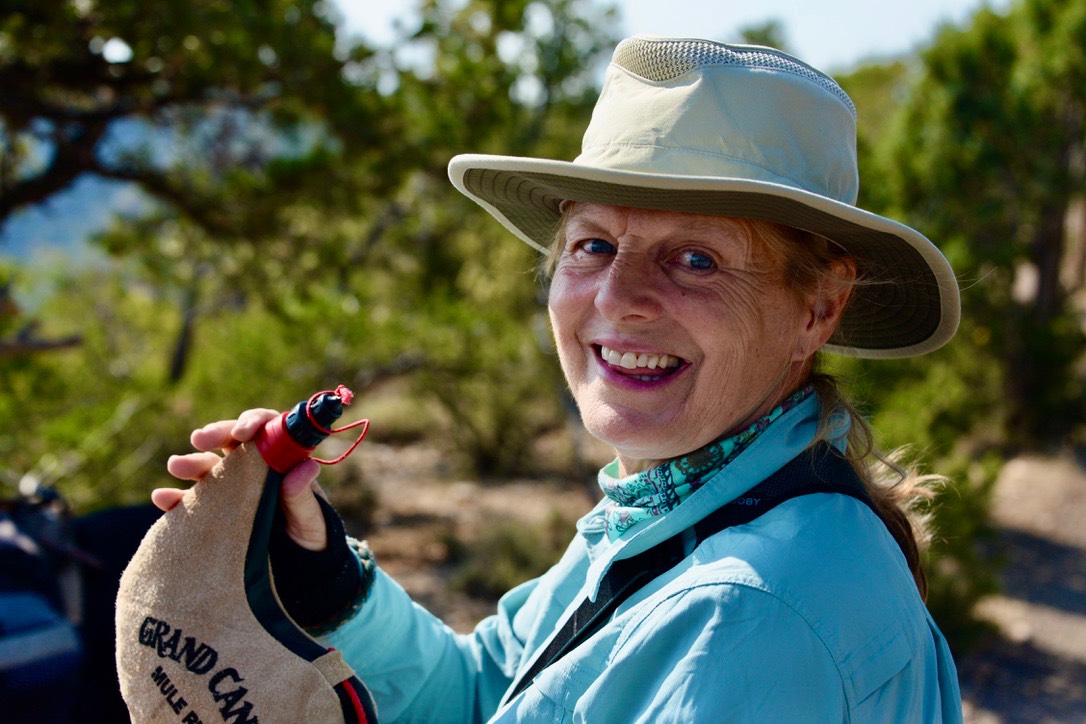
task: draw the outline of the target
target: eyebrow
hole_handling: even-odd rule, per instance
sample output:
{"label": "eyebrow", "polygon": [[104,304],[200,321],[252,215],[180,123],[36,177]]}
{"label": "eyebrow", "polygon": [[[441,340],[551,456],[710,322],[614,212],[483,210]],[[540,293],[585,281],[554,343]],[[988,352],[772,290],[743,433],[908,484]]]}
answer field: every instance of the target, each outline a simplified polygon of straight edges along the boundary
{"label": "eyebrow", "polygon": [[707,229],[719,228],[714,220],[704,219],[694,219],[678,228],[683,231],[699,231]]}
{"label": "eyebrow", "polygon": [[[723,232],[729,236],[742,238],[742,235],[736,227],[717,223],[717,219],[694,219],[678,228],[678,232],[697,232],[709,230]],[[722,219],[727,217],[721,217]]]}
{"label": "eyebrow", "polygon": [[[719,228],[712,219],[695,219],[677,228],[680,231],[700,231],[710,229]],[[567,222],[571,225],[577,225],[598,230],[606,230],[604,223],[595,220],[589,217],[583,215],[572,218]]]}
{"label": "eyebrow", "polygon": [[562,233],[562,246],[571,241],[573,236],[580,237],[589,236],[598,234],[602,236],[610,235],[609,232],[604,224],[592,220],[587,218],[582,217],[569,219],[564,226]]}

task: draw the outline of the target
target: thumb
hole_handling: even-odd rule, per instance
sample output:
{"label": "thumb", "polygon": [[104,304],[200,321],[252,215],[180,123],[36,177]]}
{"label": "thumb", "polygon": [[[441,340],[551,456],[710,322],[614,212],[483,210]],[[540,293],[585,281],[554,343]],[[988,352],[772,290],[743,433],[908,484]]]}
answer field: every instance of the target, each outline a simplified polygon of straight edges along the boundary
{"label": "thumb", "polygon": [[323,550],[327,544],[327,532],[323,514],[315,496],[316,480],[320,467],[314,460],[305,460],[285,475],[281,487],[281,498],[286,520],[286,533],[298,545],[308,550],[317,551]]}

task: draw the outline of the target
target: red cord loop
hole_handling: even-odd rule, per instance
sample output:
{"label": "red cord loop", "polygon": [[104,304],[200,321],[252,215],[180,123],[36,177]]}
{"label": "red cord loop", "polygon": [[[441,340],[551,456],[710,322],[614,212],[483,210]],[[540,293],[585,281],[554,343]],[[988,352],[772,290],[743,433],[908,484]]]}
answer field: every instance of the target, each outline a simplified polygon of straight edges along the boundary
{"label": "red cord loop", "polygon": [[334,390],[323,390],[311,396],[305,406],[305,412],[308,420],[318,430],[328,435],[350,430],[362,426],[363,428],[359,436],[343,454],[332,460],[325,460],[320,458],[312,457],[314,461],[327,465],[333,465],[341,462],[353,452],[364,438],[368,430],[370,420],[366,419],[359,420],[336,428],[327,428],[320,424],[312,414],[311,407],[316,400],[323,395],[330,394],[337,396],[344,406],[349,406],[354,397],[354,393],[344,385],[340,385]]}

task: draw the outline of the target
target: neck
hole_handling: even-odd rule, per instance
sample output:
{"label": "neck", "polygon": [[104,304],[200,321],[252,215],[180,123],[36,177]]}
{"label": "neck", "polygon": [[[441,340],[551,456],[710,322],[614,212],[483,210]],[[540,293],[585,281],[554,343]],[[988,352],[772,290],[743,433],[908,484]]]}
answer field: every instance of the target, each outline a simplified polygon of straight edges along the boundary
{"label": "neck", "polygon": [[619,476],[624,477],[645,471],[671,460],[677,459],[714,441],[722,440],[738,433],[766,415],[809,381],[813,366],[808,359],[805,363],[789,365],[761,399],[753,405],[722,433],[672,457],[655,459],[626,454],[616,449]]}

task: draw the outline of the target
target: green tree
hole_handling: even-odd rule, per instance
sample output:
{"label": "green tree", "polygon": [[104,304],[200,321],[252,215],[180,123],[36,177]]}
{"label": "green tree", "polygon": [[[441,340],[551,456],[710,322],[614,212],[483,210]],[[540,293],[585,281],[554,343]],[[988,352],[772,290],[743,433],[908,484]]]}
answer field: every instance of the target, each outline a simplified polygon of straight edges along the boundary
{"label": "green tree", "polygon": [[743,43],[767,46],[790,52],[790,45],[786,37],[784,26],[779,19],[771,19],[763,22],[749,25],[740,28],[739,33]]}
{"label": "green tree", "polygon": [[116,255],[139,258],[155,282],[170,288],[185,320],[171,349],[171,380],[182,379],[200,311],[235,302],[238,292],[276,289],[293,280],[306,279],[349,230],[319,230],[319,219],[335,208],[342,214],[360,214],[364,199],[383,196],[398,185],[396,113],[389,112],[387,99],[362,85],[376,77],[372,51],[361,44],[339,48],[329,4],[315,0],[240,0],[228,3],[170,0],[101,3],[59,0],[27,2],[11,0],[0,15],[0,83],[6,89],[0,101],[0,224],[18,209],[46,201],[84,174],[135,184],[149,199],[139,218],[127,219],[102,241]]}
{"label": "green tree", "polygon": [[[7,0],[0,16],[0,80],[5,90],[0,103],[0,222],[21,207],[43,201],[86,173],[133,183],[213,233],[234,234],[270,223],[262,196],[310,163],[320,167],[330,152],[321,126],[330,126],[337,142],[358,148],[391,137],[378,96],[356,92],[344,71],[348,63],[364,60],[370,52],[362,45],[342,54],[336,50],[335,26],[326,4],[315,0],[239,0],[229,3],[171,0],[99,2],[57,0]],[[248,187],[248,195],[224,204],[223,191],[237,192]],[[339,133],[342,123],[351,125],[352,134]]]}
{"label": "green tree", "polygon": [[419,163],[398,199],[405,221],[389,229],[380,253],[392,255],[404,273],[395,282],[413,309],[421,310],[415,337],[427,362],[416,383],[420,394],[435,401],[449,421],[448,434],[473,468],[485,474],[537,468],[528,451],[537,432],[562,420],[556,397],[561,385],[556,364],[540,347],[541,294],[534,273],[536,255],[448,185],[447,162],[456,153],[473,152],[574,158],[597,91],[594,74],[601,55],[613,46],[614,11],[579,0],[518,1],[514,2],[470,2],[462,6],[432,1],[423,3],[420,26],[403,42],[414,50],[426,49],[433,62],[402,74],[397,94],[410,118],[406,143],[420,153]]}
{"label": "green tree", "polygon": [[1069,299],[1083,282],[1060,277],[1072,239],[1066,220],[1081,212],[1086,166],[1086,1],[1025,0],[1003,15],[982,9],[966,29],[946,28],[923,56],[923,71],[881,160],[890,197],[903,213],[941,242],[963,277],[964,332],[959,343],[973,346],[976,356],[991,360],[1000,380],[997,399],[985,393],[974,401],[975,414],[1003,421],[999,442],[1020,449],[1058,441],[1083,422],[1086,405],[1082,375],[1076,366],[1086,349],[1086,340]]}
{"label": "green tree", "polygon": [[[560,420],[555,401],[556,366],[539,345],[534,320],[540,309],[531,252],[448,186],[444,166],[455,152],[484,151],[573,156],[595,91],[593,59],[609,44],[612,12],[578,0],[541,2],[425,2],[418,21],[392,49],[372,49],[341,38],[337,47],[321,3],[155,3],[153,7],[59,5],[55,16],[21,5],[9,16],[0,50],[19,42],[13,65],[57,57],[94,55],[101,74],[111,78],[139,66],[190,90],[170,111],[168,99],[139,100],[159,87],[128,80],[103,93],[131,114],[111,123],[139,125],[140,153],[113,153],[108,132],[99,137],[94,173],[119,179],[104,161],[145,172],[148,193],[166,183],[181,200],[162,194],[138,216],[121,219],[97,241],[115,259],[110,271],[78,270],[52,282],[55,290],[36,311],[47,339],[83,332],[84,350],[51,357],[0,360],[6,397],[0,420],[13,435],[4,441],[6,479],[29,473],[62,484],[83,509],[146,497],[167,452],[183,449],[193,421],[222,418],[252,405],[287,405],[337,381],[363,388],[381,377],[414,371],[416,401],[437,406],[441,414],[419,413],[413,417],[440,423],[430,434],[450,441],[476,470],[499,472],[531,464],[528,448],[535,432]],[[35,151],[53,142],[49,122],[5,123],[13,182],[49,171],[34,164]],[[287,53],[248,23],[246,13],[268,14],[266,22],[298,54],[297,65],[283,63]],[[90,39],[120,38],[133,56],[123,63]],[[276,78],[291,68],[311,67],[307,82]],[[73,90],[54,93],[77,109],[89,102]],[[242,153],[250,139],[259,139],[267,153]],[[50,21],[65,42],[43,42]],[[11,282],[17,287],[43,283],[28,274]],[[122,476],[112,474],[117,459],[130,461]]]}
{"label": "green tree", "polygon": [[975,602],[995,589],[994,564],[979,545],[993,536],[988,514],[995,477],[1008,454],[1073,439],[1086,411],[1081,364],[1085,343],[1071,298],[1083,281],[1067,271],[1070,250],[1083,242],[1066,223],[1082,211],[1082,158],[1086,3],[1025,0],[1002,15],[982,9],[965,26],[944,28],[918,58],[861,68],[841,80],[859,102],[862,205],[908,222],[931,237],[950,258],[962,285],[963,319],[958,335],[947,347],[918,359],[893,362],[837,361],[835,365],[870,405],[870,414],[886,448],[909,444],[951,483],[937,495],[934,511],[935,540],[929,554],[932,583],[930,606],[958,650],[969,645],[981,630],[972,613]]}

